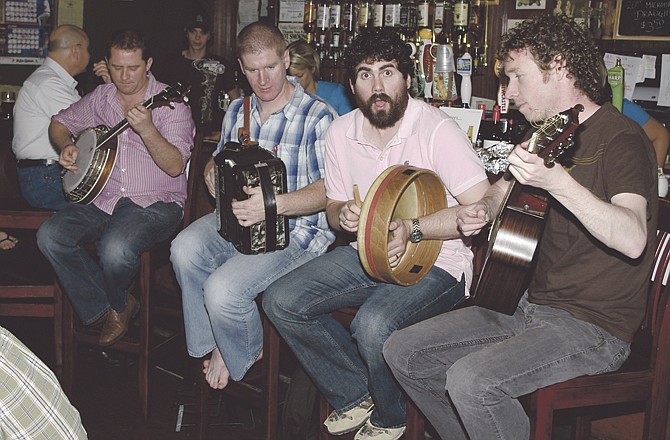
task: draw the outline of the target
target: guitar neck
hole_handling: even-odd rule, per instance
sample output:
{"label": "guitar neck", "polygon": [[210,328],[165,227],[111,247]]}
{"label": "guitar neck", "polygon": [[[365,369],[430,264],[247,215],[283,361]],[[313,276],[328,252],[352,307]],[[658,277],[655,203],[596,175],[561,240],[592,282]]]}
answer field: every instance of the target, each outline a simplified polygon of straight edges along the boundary
{"label": "guitar neck", "polygon": [[[102,147],[105,143],[112,139],[125,130],[129,125],[128,121],[125,118],[101,136],[98,143],[98,148]],[[154,107],[155,101],[153,97],[145,101],[142,105],[150,110]]]}

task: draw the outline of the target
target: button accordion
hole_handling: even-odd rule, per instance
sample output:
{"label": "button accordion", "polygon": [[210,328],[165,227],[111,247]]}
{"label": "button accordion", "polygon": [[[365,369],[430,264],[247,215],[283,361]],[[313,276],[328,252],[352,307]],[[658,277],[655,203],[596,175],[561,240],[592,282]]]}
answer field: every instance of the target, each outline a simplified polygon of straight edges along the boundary
{"label": "button accordion", "polygon": [[[289,235],[288,216],[277,215],[276,194],[287,193],[286,169],[283,161],[256,143],[244,144],[233,142],[227,142],[222,151],[215,156],[216,202],[217,223],[220,235],[233,244],[238,251],[244,254],[252,254],[265,253],[286,248],[289,243]],[[265,220],[248,227],[241,226],[233,213],[231,204],[233,200],[245,200],[249,197],[243,190],[243,186],[252,187],[261,186],[265,205]]]}

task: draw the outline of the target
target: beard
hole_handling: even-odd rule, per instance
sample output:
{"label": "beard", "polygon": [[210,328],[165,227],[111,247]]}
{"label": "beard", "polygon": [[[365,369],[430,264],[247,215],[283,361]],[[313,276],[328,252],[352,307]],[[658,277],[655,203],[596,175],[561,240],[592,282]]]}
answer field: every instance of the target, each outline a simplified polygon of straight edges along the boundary
{"label": "beard", "polygon": [[[382,129],[388,128],[392,126],[402,118],[408,105],[409,97],[407,93],[401,93],[395,100],[388,95],[382,93],[378,93],[372,95],[369,99],[365,100],[356,95],[356,102],[365,117],[370,121],[371,125],[377,128]],[[373,108],[375,100],[383,100],[389,104],[389,109],[375,112]]]}

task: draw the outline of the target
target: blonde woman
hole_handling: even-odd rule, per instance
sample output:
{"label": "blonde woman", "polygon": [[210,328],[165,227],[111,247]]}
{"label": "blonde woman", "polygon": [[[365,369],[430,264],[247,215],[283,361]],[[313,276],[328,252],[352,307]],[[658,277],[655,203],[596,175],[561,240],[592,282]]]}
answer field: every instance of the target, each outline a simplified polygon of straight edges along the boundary
{"label": "blonde woman", "polygon": [[336,110],[339,115],[344,115],[353,109],[353,108],[343,85],[327,81],[319,80],[320,72],[320,60],[318,55],[310,45],[304,40],[300,39],[289,44],[290,60],[289,75],[296,77],[305,91],[316,95],[329,104]]}

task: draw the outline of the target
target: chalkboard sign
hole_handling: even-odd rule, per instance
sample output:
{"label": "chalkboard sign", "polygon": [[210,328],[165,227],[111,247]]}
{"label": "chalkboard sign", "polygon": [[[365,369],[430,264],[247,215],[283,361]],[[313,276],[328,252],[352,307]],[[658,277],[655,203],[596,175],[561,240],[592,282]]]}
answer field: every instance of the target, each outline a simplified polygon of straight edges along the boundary
{"label": "chalkboard sign", "polygon": [[615,25],[613,39],[647,40],[670,40],[670,1],[666,0],[619,0],[617,5]]}

